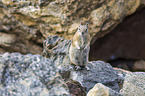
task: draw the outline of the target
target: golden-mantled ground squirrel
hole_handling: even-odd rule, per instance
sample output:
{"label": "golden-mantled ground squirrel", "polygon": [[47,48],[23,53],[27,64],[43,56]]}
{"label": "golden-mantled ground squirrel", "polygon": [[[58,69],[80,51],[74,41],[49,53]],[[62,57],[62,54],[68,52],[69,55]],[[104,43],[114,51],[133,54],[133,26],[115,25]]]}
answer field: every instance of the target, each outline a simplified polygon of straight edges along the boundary
{"label": "golden-mantled ground squirrel", "polygon": [[87,29],[88,24],[84,25],[80,25],[77,31],[73,37],[70,47],[69,52],[70,62],[75,65],[79,67],[85,67],[88,63],[89,54],[90,46],[90,39],[91,41],[90,35],[88,31],[88,27]]}

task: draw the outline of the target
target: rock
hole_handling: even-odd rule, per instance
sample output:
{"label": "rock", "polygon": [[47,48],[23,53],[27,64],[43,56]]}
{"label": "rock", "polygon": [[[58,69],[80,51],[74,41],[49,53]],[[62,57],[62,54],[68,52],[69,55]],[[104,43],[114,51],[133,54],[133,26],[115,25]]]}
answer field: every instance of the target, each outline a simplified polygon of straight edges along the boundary
{"label": "rock", "polygon": [[32,54],[36,53],[34,54],[38,53],[38,54],[42,53],[42,44],[37,43],[35,42],[36,38],[32,40],[32,39],[30,40],[26,39],[23,35],[22,37],[20,36],[16,36],[19,34],[4,33],[3,31],[1,32],[0,33],[0,44],[1,48],[0,49],[0,53],[7,52],[19,52],[24,54],[29,53],[34,53]]}
{"label": "rock", "polygon": [[69,89],[70,94],[73,96],[86,96],[86,91],[85,87],[82,87],[82,86],[79,82],[71,80],[67,80],[66,83]]}
{"label": "rock", "polygon": [[[61,37],[55,36],[50,36],[45,40],[44,45],[43,55],[46,57],[42,57],[41,55],[33,55],[31,54],[23,55],[19,53],[6,53],[0,54],[0,93],[4,96],[13,95],[11,96],[18,95],[30,95],[49,96],[47,95],[54,96],[60,96],[64,95],[67,96],[74,95],[81,96],[85,96],[86,94],[90,89],[95,90],[96,86],[101,90],[96,91],[99,92],[105,91],[103,95],[107,94],[114,96],[120,96],[129,94],[129,96],[132,94],[140,94],[138,95],[143,96],[145,95],[144,89],[145,89],[144,82],[145,78],[145,73],[143,72],[139,72],[131,73],[131,72],[120,69],[114,68],[108,63],[106,63],[102,61],[90,61],[85,68],[77,69],[76,66],[72,65],[71,64],[68,56],[69,52],[68,51],[70,46],[71,40],[67,40]],[[139,89],[141,92],[137,93]],[[87,93],[91,95],[91,92]],[[93,94],[97,94],[99,93],[95,93]]]}
{"label": "rock", "polygon": [[0,54],[0,77],[0,94],[1,92],[2,96],[6,96],[10,95],[13,96],[17,95],[26,96],[35,95],[42,96],[46,96],[51,95],[49,96],[59,95],[63,95],[70,96],[68,87],[64,81],[58,73],[57,69],[54,65],[50,59],[42,57],[41,55],[31,55],[33,54],[22,55],[18,53],[3,53],[5,54]]}
{"label": "rock", "polygon": [[123,69],[117,68],[113,68],[117,73],[119,79],[118,80],[118,84],[120,89],[124,88],[123,87],[123,85],[126,74],[131,73],[131,72]]}
{"label": "rock", "polygon": [[120,91],[120,93],[126,96],[132,96],[130,95],[139,96],[144,96],[145,94],[145,72],[132,72],[134,73],[126,74],[124,82],[123,87]]}
{"label": "rock", "polygon": [[45,40],[44,45],[43,55],[51,59],[54,64],[56,68],[58,68],[60,75],[66,79],[71,79],[78,82],[82,84],[82,86],[87,88],[87,91],[93,87],[96,83],[101,83],[113,89],[114,90],[119,91],[118,81],[118,77],[116,73],[112,67],[109,63],[106,63],[102,61],[95,61],[89,62],[89,64],[84,69],[80,70],[77,71],[75,67],[76,66],[71,65],[68,54],[69,54],[68,52],[70,45],[71,40],[65,40],[64,38],[56,36],[50,36]]}
{"label": "rock", "polygon": [[115,91],[108,87],[107,87],[100,83],[98,83],[90,90],[89,91],[87,94],[87,96],[125,96]]}
{"label": "rock", "polygon": [[145,26],[144,28],[145,22],[145,8],[141,10],[140,10],[131,16],[128,17],[112,31],[108,34],[102,38],[99,39],[91,46],[90,51],[90,60],[99,60],[97,59],[104,60],[108,60],[123,59],[125,58],[131,60],[145,59],[145,50],[144,52],[145,44]]}
{"label": "rock", "polygon": [[12,34],[10,34],[0,33],[0,45],[9,46],[9,44],[14,43],[16,39],[16,36]]}
{"label": "rock", "polygon": [[[84,2],[83,0],[77,1],[78,0],[63,1],[65,0],[57,1],[59,0],[49,1],[44,1],[42,0],[38,1],[36,0],[32,1],[30,0],[21,2],[20,0],[19,0],[15,2],[9,0],[9,1],[2,0],[1,4],[3,4],[4,5],[0,7],[5,10],[0,11],[2,15],[1,18],[8,14],[9,18],[5,18],[8,19],[13,18],[14,23],[15,21],[22,22],[21,26],[22,28],[23,26],[22,25],[26,25],[26,29],[37,29],[41,30],[42,34],[47,37],[48,35],[52,35],[52,34],[60,36],[67,38],[71,35],[72,38],[74,31],[70,32],[73,34],[68,34],[67,30],[70,28],[72,24],[77,23],[77,24],[82,21],[85,22],[89,20],[89,22],[92,22],[91,26],[93,26],[90,31],[93,35],[93,33],[97,33],[99,30],[94,32],[93,30],[97,29],[95,28],[97,27],[102,31],[106,30],[112,26],[112,27],[118,24],[125,17],[130,14],[134,13],[140,4],[140,0],[126,0],[122,1],[122,0],[117,1],[113,0],[107,1],[102,0],[100,1],[95,1],[93,0]],[[9,10],[11,9],[11,11],[6,14],[6,13],[3,12]],[[3,24],[7,21],[2,20],[2,24]],[[14,20],[13,16],[14,17],[16,18]],[[18,25],[15,25],[13,28]],[[97,14],[97,15],[94,14],[98,13]],[[23,18],[28,18],[26,19]],[[65,32],[66,34],[63,33]]]}
{"label": "rock", "polygon": [[56,68],[57,68],[64,71],[69,71],[72,67],[69,65],[71,64],[69,58],[69,48],[71,41],[72,40],[67,40],[61,37],[55,36],[51,36],[53,35],[49,36],[48,36],[46,40],[44,41],[43,48],[43,54],[42,52],[43,56],[44,56],[51,59],[53,62]]}
{"label": "rock", "polygon": [[[43,42],[44,38],[46,38],[50,35],[57,35],[65,38],[66,39],[71,39],[73,36],[80,23],[90,22],[89,27],[89,31],[92,37],[96,34],[97,38],[102,36],[109,32],[111,28],[112,29],[122,21],[126,16],[130,15],[136,11],[140,4],[140,0],[108,0],[109,1],[101,0],[89,0],[85,2],[83,1],[85,0],[68,0],[70,1],[62,0],[55,0],[51,1],[43,0],[31,0],[23,1],[19,0],[15,1],[9,0],[1,0],[0,5],[0,22],[1,20],[0,28],[0,32],[5,33],[13,34],[18,37],[20,37],[16,39],[23,44],[21,45],[13,43],[14,46],[19,45],[19,50],[14,47],[14,48],[10,47],[9,46],[7,50],[10,48],[12,49],[8,51],[14,50],[18,52],[25,53],[25,54],[30,52],[37,53],[41,54],[42,45],[40,48],[40,46]],[[33,50],[36,48],[31,48],[31,47],[27,45],[31,45],[32,44],[39,49],[37,50]],[[24,47],[24,45],[26,49],[28,48],[30,49],[26,50],[21,51],[20,49]],[[5,49],[6,51],[5,45],[3,49]]]}
{"label": "rock", "polygon": [[133,67],[133,71],[145,71],[145,61],[143,60],[139,60],[135,62]]}
{"label": "rock", "polygon": [[118,75],[121,77],[125,78],[126,74],[132,73],[133,72],[122,69],[118,68],[112,68],[117,72],[117,76]]}
{"label": "rock", "polygon": [[87,88],[87,91],[91,89],[96,83],[101,83],[114,90],[118,91],[120,90],[119,87],[118,83],[119,79],[115,71],[109,63],[106,63],[102,61],[92,61],[91,63],[90,61],[86,67],[86,69],[79,71],[71,71],[70,78],[70,79],[80,82],[83,86]]}

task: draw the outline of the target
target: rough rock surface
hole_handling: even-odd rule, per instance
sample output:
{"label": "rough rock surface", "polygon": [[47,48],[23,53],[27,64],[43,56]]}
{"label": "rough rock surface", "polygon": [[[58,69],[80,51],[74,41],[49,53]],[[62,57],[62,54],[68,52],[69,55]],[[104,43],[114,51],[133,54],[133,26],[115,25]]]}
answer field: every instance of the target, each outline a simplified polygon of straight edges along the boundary
{"label": "rough rock surface", "polygon": [[[72,37],[75,29],[74,24],[76,25],[80,23],[81,21],[83,22],[87,21],[91,22],[92,27],[90,31],[92,34],[97,32],[100,31],[101,33],[106,30],[116,25],[120,22],[121,22],[124,17],[133,13],[134,13],[140,4],[140,0],[107,0],[109,1],[101,0],[88,0],[84,2],[84,0],[71,0],[67,1],[63,0],[55,0],[51,1],[41,0],[30,0],[24,1],[18,0],[14,2],[15,1],[9,0],[3,0],[0,2],[2,11],[1,12],[1,23],[4,24],[2,28],[8,29],[8,27],[13,28],[13,29],[19,25],[19,29],[17,30],[21,30],[24,28],[26,29],[26,33],[29,33],[30,29],[32,33],[36,29],[40,30],[43,35],[47,37],[48,35],[53,34],[57,34],[60,36],[67,38]],[[4,23],[9,23],[7,22],[10,21],[13,20],[9,27]],[[14,24],[12,23],[16,22],[20,23],[13,26],[11,24]],[[4,16],[6,20],[2,19]],[[96,30],[98,31],[93,31]]]}
{"label": "rough rock surface", "polygon": [[[75,67],[70,64],[68,56],[68,51],[70,43],[70,40],[66,40],[61,37],[55,36],[49,36],[44,43],[44,50],[43,54],[50,58],[45,58],[40,55],[34,55],[30,54],[26,55],[22,55],[18,53],[5,53],[0,55],[0,69],[2,69],[0,72],[0,80],[1,84],[0,85],[1,89],[0,91],[4,96],[11,95],[31,95],[29,94],[36,95],[54,95],[58,95],[67,94],[65,95],[74,94],[72,95],[80,94],[85,95],[87,91],[93,87],[97,82],[102,83],[107,86],[113,89],[114,90],[119,91],[119,88],[118,83],[119,79],[116,73],[112,67],[109,64],[102,61],[97,61],[89,62],[89,63],[85,69],[81,70],[75,70]],[[49,50],[46,49],[48,48]]]}
{"label": "rough rock surface", "polygon": [[69,80],[66,81],[66,83],[69,89],[69,91],[71,95],[72,96],[86,96],[86,88],[82,86],[79,82],[75,81],[69,79]]}
{"label": "rough rock surface", "polygon": [[[140,0],[86,0],[35,0],[0,0],[0,33],[7,38],[6,36],[10,37],[14,36],[18,38],[15,38],[11,41],[10,39],[6,40],[7,45],[6,47],[4,42],[0,40],[0,53],[5,52],[9,49],[9,52],[18,52],[26,54],[27,53],[35,53],[40,54],[42,50],[42,44],[45,38],[50,35],[57,35],[63,37],[67,39],[71,39],[75,32],[79,24],[82,23],[89,22],[89,31],[92,37],[96,34],[97,38],[102,36],[107,33],[123,20],[124,18],[125,17],[135,12],[138,7],[140,4]],[[0,38],[2,38],[1,35]]]}
{"label": "rough rock surface", "polygon": [[127,73],[128,74],[132,72],[122,69],[118,68],[113,68],[117,73],[119,80],[118,79],[119,88],[122,89],[123,87],[124,80]]}
{"label": "rough rock surface", "polygon": [[[140,96],[144,96],[145,94],[145,85],[144,87],[145,73],[143,72],[136,72],[134,73],[120,69],[114,68],[108,63],[106,63],[102,61],[90,61],[86,67],[81,69],[77,69],[76,66],[70,64],[70,61],[68,55],[68,51],[70,44],[71,41],[57,36],[50,36],[45,40],[44,45],[43,55],[46,57],[42,57],[41,55],[31,55],[33,54],[22,55],[18,53],[6,53],[0,54],[0,93],[4,96],[9,96],[9,95],[13,96],[17,95],[26,96],[36,95],[41,96],[61,96],[63,95],[68,96],[72,95],[81,96],[85,96],[88,91],[92,88],[94,88],[92,90],[97,87],[102,90],[98,90],[98,92],[102,92],[104,90],[104,94],[108,94],[114,96],[120,96],[125,95],[129,96],[133,94],[139,94]],[[100,83],[97,85],[95,84]],[[49,58],[44,58],[47,57]]]}
{"label": "rough rock surface", "polygon": [[70,78],[76,81],[79,81],[83,86],[87,88],[87,90],[91,89],[96,83],[101,83],[109,87],[114,90],[118,91],[120,90],[119,87],[118,82],[120,78],[118,76],[112,67],[109,63],[106,63],[102,61],[91,61],[93,62],[89,62],[85,69],[81,71],[71,71]]}
{"label": "rough rock surface", "polygon": [[129,71],[123,69],[117,68],[113,68],[117,73],[118,76],[121,77],[125,78],[126,74],[132,73],[133,72]]}
{"label": "rough rock surface", "polygon": [[145,94],[145,72],[132,72],[117,68],[115,68],[113,69],[117,72],[118,76],[123,78],[123,84],[122,88],[120,85],[121,90],[118,92],[126,96],[132,96],[132,94],[135,96],[144,96]]}
{"label": "rough rock surface", "polygon": [[108,87],[107,87],[100,83],[97,83],[87,94],[87,96],[125,96],[115,91]]}
{"label": "rough rock surface", "polygon": [[43,47],[43,54],[42,52],[43,56],[44,56],[51,59],[53,62],[56,68],[66,70],[66,71],[71,69],[69,67],[70,63],[69,57],[69,53],[68,49],[69,51],[69,45],[70,47],[71,40],[67,40],[61,37],[55,36],[51,36],[53,35],[49,36],[48,36],[44,42]]}
{"label": "rough rock surface", "polygon": [[144,96],[145,94],[145,72],[135,72],[127,74],[126,75],[124,81],[123,87],[120,91],[120,93],[125,95],[126,96],[132,96],[130,95],[139,96]]}
{"label": "rough rock surface", "polygon": [[[56,36],[50,36],[45,40],[44,44],[44,48],[43,53],[45,57],[51,58],[52,62],[54,63],[55,67],[59,69],[59,71],[62,76],[62,78],[64,74],[66,79],[67,78],[71,79],[75,81],[77,81],[83,85],[83,86],[87,88],[87,90],[91,89],[97,82],[102,83],[107,86],[117,91],[119,91],[118,80],[119,79],[116,73],[112,67],[109,63],[106,63],[102,61],[95,61],[89,62],[89,64],[82,70],[76,70],[74,66],[72,65],[71,65],[68,54],[68,51],[70,44],[71,41],[69,40],[65,40],[64,38]],[[66,74],[67,73],[69,74]]]}
{"label": "rough rock surface", "polygon": [[18,35],[16,31],[16,33],[13,33],[11,30],[10,33],[5,32],[7,33],[3,32],[5,31],[1,31],[0,34],[0,53],[9,52],[19,52],[24,54],[28,53],[32,53],[35,54],[33,53],[41,54],[42,52],[42,44],[36,43],[35,40],[39,38],[28,39],[30,40],[26,39],[28,37],[26,36],[25,38],[24,34],[19,34],[18,32]]}
{"label": "rough rock surface", "polygon": [[62,79],[60,75],[56,74],[58,73],[57,70],[50,59],[42,57],[41,55],[32,55],[30,54],[26,55],[22,55],[18,53],[13,53],[11,54],[7,53],[3,53],[5,54],[0,54],[0,92],[2,96],[32,96],[30,95],[37,96],[44,96],[65,95],[69,96],[69,91],[66,84],[65,83]]}

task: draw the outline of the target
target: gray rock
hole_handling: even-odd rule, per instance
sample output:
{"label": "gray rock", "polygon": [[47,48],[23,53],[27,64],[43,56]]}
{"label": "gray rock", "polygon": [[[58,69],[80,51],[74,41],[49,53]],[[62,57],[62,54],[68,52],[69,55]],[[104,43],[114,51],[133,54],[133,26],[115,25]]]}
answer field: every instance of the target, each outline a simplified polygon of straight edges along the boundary
{"label": "gray rock", "polygon": [[90,90],[89,91],[87,94],[87,96],[125,96],[115,91],[108,87],[107,87],[100,83],[98,83]]}
{"label": "gray rock", "polygon": [[133,72],[129,71],[119,68],[112,68],[117,72],[118,76],[125,78],[126,74],[132,73]]}
{"label": "gray rock", "polygon": [[109,63],[106,63],[102,61],[91,61],[93,62],[89,62],[86,68],[87,69],[76,71],[71,71],[71,73],[70,78],[81,83],[83,86],[87,88],[87,90],[91,89],[96,83],[101,83],[113,89],[114,90],[119,91],[118,81],[118,77],[115,71]]}
{"label": "gray rock", "polygon": [[41,82],[37,76],[35,76],[35,74],[30,70],[26,70],[28,71],[23,72],[23,74],[19,75],[22,77],[20,77],[16,80],[12,80],[14,81],[3,88],[2,89],[1,91],[3,92],[2,95],[3,96],[8,96],[7,93],[8,92],[10,96],[47,96],[49,93],[49,91],[47,91],[47,87]]}
{"label": "gray rock", "polygon": [[68,49],[69,51],[69,45],[70,47],[71,40],[67,40],[61,37],[55,36],[51,36],[51,35],[44,41],[43,48],[43,56],[44,56],[51,59],[53,62],[56,68],[59,68],[57,69],[65,71],[69,71],[73,68],[69,65],[71,64],[70,61],[69,57],[69,53]]}
{"label": "gray rock", "polygon": [[2,71],[0,71],[0,92],[2,95],[3,96],[49,96],[47,95],[51,96],[58,95],[56,96],[64,95],[69,96],[69,91],[65,83],[62,79],[60,75],[58,74],[57,70],[51,60],[47,58],[45,58],[40,55],[34,55],[30,54],[26,55],[22,55],[18,53],[11,53],[13,54],[7,53],[3,53],[5,54],[0,54],[0,67]]}
{"label": "gray rock", "polygon": [[126,74],[124,82],[123,87],[120,91],[120,93],[125,95],[126,96],[133,96],[131,95],[136,96],[145,96],[145,72],[132,72],[134,73],[130,73]]}
{"label": "gray rock", "polygon": [[113,68],[117,73],[119,79],[118,80],[119,88],[122,89],[124,81],[124,79],[126,75],[127,74],[132,72],[122,69],[118,68]]}

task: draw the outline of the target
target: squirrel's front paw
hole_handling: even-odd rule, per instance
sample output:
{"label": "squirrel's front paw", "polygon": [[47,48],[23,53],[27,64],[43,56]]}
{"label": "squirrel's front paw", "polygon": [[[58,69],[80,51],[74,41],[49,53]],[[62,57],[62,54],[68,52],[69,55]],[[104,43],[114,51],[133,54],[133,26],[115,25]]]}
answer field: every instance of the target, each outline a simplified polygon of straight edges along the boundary
{"label": "squirrel's front paw", "polygon": [[78,45],[77,48],[78,49],[80,50],[81,49]]}
{"label": "squirrel's front paw", "polygon": [[75,66],[75,70],[77,71],[81,69],[81,67],[79,66]]}

